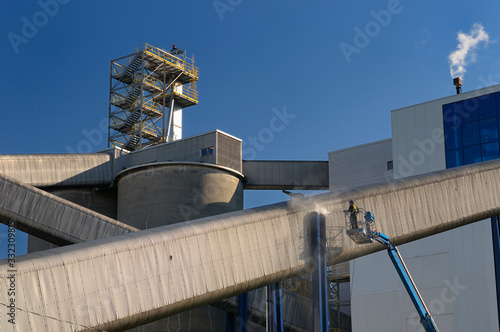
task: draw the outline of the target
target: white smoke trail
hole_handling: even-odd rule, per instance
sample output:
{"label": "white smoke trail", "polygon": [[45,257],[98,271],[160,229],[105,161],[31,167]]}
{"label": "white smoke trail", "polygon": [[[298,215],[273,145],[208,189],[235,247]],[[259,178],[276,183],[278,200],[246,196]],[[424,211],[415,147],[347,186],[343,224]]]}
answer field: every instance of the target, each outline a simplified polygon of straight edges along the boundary
{"label": "white smoke trail", "polygon": [[489,37],[488,33],[484,31],[484,27],[478,23],[474,23],[474,24],[468,35],[460,31],[458,34],[457,39],[459,43],[456,50],[451,53],[448,57],[450,65],[450,73],[452,78],[459,77],[463,77],[466,71],[465,66],[469,63],[476,61],[476,55],[475,50],[480,42],[489,43]]}

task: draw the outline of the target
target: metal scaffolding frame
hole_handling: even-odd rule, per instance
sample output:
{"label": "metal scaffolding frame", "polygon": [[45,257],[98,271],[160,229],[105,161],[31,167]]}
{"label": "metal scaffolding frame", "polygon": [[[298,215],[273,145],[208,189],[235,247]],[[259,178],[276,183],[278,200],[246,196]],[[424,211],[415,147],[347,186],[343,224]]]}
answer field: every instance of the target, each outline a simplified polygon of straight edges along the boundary
{"label": "metal scaffolding frame", "polygon": [[[340,332],[344,332],[349,331],[351,326],[349,317],[350,315],[350,304],[351,306],[350,296],[344,299],[341,295],[341,284],[350,282],[350,271],[349,262],[344,262],[339,264],[327,267],[328,288],[329,300],[328,298],[330,313],[330,327],[335,328]],[[347,308],[346,312],[341,311],[342,308]]]}
{"label": "metal scaffolding frame", "polygon": [[174,110],[180,111],[184,108],[198,104],[198,94],[197,90],[198,70],[194,65],[194,59],[186,57],[186,52],[173,47],[172,51],[166,51],[146,44],[137,48],[134,53],[111,61],[110,68],[110,89],[109,112],[108,147],[118,147],[130,151],[136,150],[175,139],[171,133],[171,127],[182,125],[173,121]]}

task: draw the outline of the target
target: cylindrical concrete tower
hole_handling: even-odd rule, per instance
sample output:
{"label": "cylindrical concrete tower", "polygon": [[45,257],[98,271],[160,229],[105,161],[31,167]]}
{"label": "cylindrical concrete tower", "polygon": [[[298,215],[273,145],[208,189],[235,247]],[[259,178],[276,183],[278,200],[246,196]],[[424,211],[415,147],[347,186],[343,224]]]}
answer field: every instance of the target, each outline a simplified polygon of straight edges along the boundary
{"label": "cylindrical concrete tower", "polygon": [[151,228],[239,210],[243,209],[243,175],[229,168],[212,164],[206,164],[191,162],[164,162],[166,163],[149,164],[131,168],[122,172],[117,176],[118,196],[118,220],[140,229]]}
{"label": "cylindrical concrete tower", "polygon": [[[211,164],[192,162],[164,162],[142,165],[124,170],[117,176],[116,181],[118,189],[118,220],[140,229],[152,228],[185,221],[239,210],[243,209],[243,175],[227,167]],[[226,327],[226,312],[213,306],[204,306],[152,323],[141,326],[139,331],[155,332],[173,330],[181,332],[224,331]]]}

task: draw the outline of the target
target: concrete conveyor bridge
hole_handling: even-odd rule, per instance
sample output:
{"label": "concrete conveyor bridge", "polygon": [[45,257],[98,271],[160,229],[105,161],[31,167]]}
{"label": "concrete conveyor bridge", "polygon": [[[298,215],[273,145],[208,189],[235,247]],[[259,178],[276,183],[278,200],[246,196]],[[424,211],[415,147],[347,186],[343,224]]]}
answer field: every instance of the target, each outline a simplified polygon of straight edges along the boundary
{"label": "concrete conveyor bridge", "polygon": [[[141,325],[191,308],[223,299],[304,273],[307,269],[309,256],[305,234],[307,216],[313,211],[326,215],[327,227],[344,227],[343,212],[348,199],[355,199],[358,205],[374,212],[377,218],[377,226],[398,245],[500,214],[500,159],[378,185],[360,188],[345,193],[330,193],[143,231],[126,230],[121,223],[76,206],[8,177],[0,178],[0,215],[4,222],[15,221],[18,228],[36,233],[38,228],[55,242],[85,242],[18,257],[15,264],[15,283],[16,325],[10,324],[4,316],[0,321],[1,331],[63,331],[98,330],[115,331]],[[346,239],[339,253],[328,258],[330,265],[384,249],[381,245],[373,244],[360,246]],[[13,297],[8,295],[10,269],[6,259],[0,262],[0,305],[7,307]],[[95,241],[80,235],[91,233]],[[106,232],[112,225],[117,232]]]}

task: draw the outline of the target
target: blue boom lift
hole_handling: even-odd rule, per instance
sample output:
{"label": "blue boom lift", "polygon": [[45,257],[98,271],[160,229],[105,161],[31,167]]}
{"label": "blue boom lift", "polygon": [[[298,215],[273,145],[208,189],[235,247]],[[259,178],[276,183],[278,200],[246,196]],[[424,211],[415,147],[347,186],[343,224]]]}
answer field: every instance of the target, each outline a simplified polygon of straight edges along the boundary
{"label": "blue boom lift", "polygon": [[402,281],[420,317],[420,321],[427,332],[437,332],[439,331],[416,286],[397,248],[390,240],[387,236],[377,231],[375,227],[374,215],[370,212],[360,208],[359,207],[357,213],[345,210],[346,220],[347,234],[352,240],[358,244],[364,244],[376,241],[387,247],[388,254]]}

